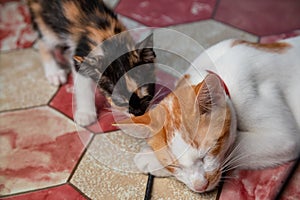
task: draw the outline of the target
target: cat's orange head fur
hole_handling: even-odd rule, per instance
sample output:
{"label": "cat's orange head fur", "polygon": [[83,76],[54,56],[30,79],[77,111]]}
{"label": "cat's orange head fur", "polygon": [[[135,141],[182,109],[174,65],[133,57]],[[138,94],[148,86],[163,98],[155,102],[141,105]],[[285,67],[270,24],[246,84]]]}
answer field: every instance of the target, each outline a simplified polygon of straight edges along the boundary
{"label": "cat's orange head fur", "polygon": [[226,95],[219,79],[216,75],[210,74],[205,79],[205,80],[197,85],[188,85],[188,77],[182,78],[174,92],[170,94],[155,107],[142,116],[132,118],[119,123],[120,128],[125,127],[136,126],[143,127],[137,135],[139,134],[147,138],[147,142],[154,152],[156,157],[164,168],[178,179],[183,182],[191,189],[197,192],[202,192],[212,190],[219,182],[221,177],[223,160],[227,150],[233,142],[234,137],[230,130],[231,124],[231,111],[226,101]]}

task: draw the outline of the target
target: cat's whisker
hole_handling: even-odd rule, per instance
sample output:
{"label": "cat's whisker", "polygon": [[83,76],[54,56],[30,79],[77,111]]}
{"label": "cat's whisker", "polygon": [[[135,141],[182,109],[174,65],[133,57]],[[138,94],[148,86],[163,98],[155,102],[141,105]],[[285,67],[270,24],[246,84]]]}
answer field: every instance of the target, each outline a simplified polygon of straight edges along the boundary
{"label": "cat's whisker", "polygon": [[238,165],[238,167],[243,166],[240,164],[244,162],[241,162],[250,155],[247,154],[242,154],[238,156],[232,158],[222,165],[222,169],[221,167],[222,170],[225,169],[228,171],[228,168],[237,168]]}
{"label": "cat's whisker", "polygon": [[226,163],[222,165],[222,168],[225,168],[230,167],[234,165],[239,164],[243,159],[248,157],[248,155],[240,155],[238,156],[237,156],[231,159]]}

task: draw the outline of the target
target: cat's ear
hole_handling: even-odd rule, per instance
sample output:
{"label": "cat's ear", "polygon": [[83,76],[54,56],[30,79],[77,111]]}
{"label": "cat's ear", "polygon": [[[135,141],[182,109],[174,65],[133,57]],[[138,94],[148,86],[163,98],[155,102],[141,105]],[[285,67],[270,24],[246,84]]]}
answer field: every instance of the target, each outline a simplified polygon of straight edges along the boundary
{"label": "cat's ear", "polygon": [[130,135],[139,138],[148,138],[152,135],[152,131],[148,124],[149,124],[148,115],[145,115],[141,116],[136,116],[119,121],[111,125],[119,127],[121,130]]}
{"label": "cat's ear", "polygon": [[142,41],[137,44],[136,47],[137,51],[139,55],[139,59],[142,61],[147,62],[154,62],[156,55],[153,49],[153,33],[152,33]]}
{"label": "cat's ear", "polygon": [[201,113],[206,113],[211,111],[214,107],[215,106],[219,106],[224,105],[225,101],[225,96],[224,89],[221,82],[220,78],[216,75],[212,74],[208,74],[205,78],[203,82],[199,83],[195,88],[196,95],[196,104],[200,110]]}
{"label": "cat's ear", "polygon": [[132,117],[115,123],[114,126],[117,126],[129,134],[140,138],[147,138],[151,137],[157,133],[163,128],[165,120],[166,120],[166,114],[164,109],[158,105],[157,106],[143,115],[141,116],[132,116]]}

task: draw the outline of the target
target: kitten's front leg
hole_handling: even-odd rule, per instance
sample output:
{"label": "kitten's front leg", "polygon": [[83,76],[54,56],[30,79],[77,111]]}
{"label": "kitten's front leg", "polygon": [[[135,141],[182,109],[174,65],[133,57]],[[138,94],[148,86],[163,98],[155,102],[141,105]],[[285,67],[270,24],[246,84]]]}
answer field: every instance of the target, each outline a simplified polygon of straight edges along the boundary
{"label": "kitten's front leg", "polygon": [[41,56],[45,73],[45,75],[48,81],[53,85],[58,86],[62,84],[66,83],[67,79],[68,70],[64,69],[63,69],[58,65],[51,52],[51,50],[44,41],[43,42],[41,38],[38,42],[39,51]]}
{"label": "kitten's front leg", "polygon": [[164,177],[171,176],[171,173],[166,170],[161,164],[156,157],[156,156],[152,149],[148,145],[144,145],[146,146],[143,146],[140,152],[134,157],[134,161],[137,167],[141,172],[146,173],[150,173],[155,176],[160,177]]}
{"label": "kitten's front leg", "polygon": [[94,93],[96,88],[95,84],[92,79],[85,77],[78,73],[74,71],[73,72],[74,80],[75,104],[76,102],[75,110],[75,114],[74,118],[77,123],[83,126],[85,126],[89,125],[97,120],[97,116],[95,104],[95,93]]}

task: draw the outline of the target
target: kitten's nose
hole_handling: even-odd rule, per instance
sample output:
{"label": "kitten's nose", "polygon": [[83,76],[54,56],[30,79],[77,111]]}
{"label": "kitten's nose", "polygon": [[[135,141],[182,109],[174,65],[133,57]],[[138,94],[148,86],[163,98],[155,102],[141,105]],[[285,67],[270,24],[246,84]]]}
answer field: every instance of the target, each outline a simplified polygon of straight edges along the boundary
{"label": "kitten's nose", "polygon": [[208,182],[207,180],[201,181],[198,180],[194,182],[193,187],[195,192],[202,192],[206,191],[206,190],[208,186]]}

